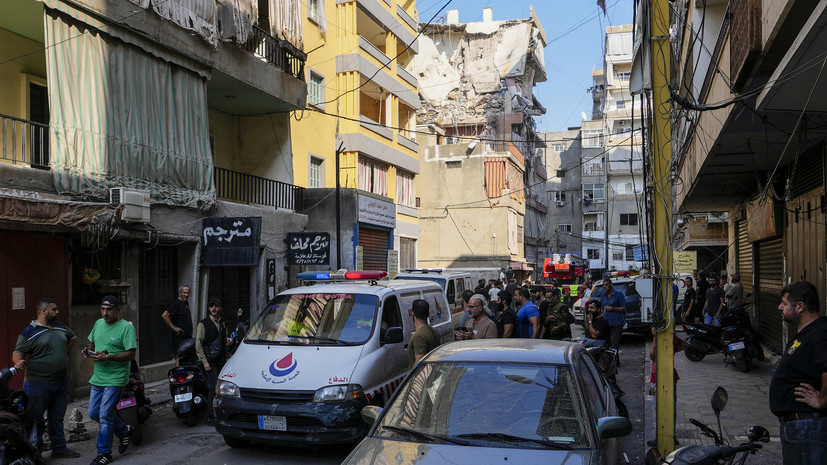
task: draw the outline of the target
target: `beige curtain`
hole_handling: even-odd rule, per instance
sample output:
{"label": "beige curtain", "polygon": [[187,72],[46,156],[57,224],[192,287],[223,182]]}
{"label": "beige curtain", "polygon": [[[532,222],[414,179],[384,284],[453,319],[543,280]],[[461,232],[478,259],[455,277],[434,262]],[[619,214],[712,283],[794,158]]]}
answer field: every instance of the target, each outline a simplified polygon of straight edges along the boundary
{"label": "beige curtain", "polygon": [[299,0],[268,0],[270,8],[270,31],[273,36],[287,41],[299,49],[303,51],[302,24],[303,24],[302,5]]}
{"label": "beige curtain", "polygon": [[146,10],[151,5],[155,13],[185,29],[196,32],[208,42],[215,46],[218,40],[216,24],[216,0],[128,0],[132,3]]}

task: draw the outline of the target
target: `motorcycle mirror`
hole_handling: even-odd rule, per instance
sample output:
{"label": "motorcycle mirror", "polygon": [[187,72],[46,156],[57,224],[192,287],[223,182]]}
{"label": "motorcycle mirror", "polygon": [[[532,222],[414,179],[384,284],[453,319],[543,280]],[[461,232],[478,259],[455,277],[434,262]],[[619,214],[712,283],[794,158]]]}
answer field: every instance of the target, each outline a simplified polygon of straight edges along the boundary
{"label": "motorcycle mirror", "polygon": [[712,408],[717,416],[725,407],[728,401],[728,392],[722,386],[717,387],[712,396],[711,403]]}
{"label": "motorcycle mirror", "polygon": [[649,448],[646,454],[644,463],[647,465],[656,465],[662,463],[662,458],[657,449],[653,447]]}
{"label": "motorcycle mirror", "polygon": [[767,429],[758,425],[756,425],[749,428],[747,432],[747,436],[751,442],[759,442],[768,443],[770,439],[769,433]]}

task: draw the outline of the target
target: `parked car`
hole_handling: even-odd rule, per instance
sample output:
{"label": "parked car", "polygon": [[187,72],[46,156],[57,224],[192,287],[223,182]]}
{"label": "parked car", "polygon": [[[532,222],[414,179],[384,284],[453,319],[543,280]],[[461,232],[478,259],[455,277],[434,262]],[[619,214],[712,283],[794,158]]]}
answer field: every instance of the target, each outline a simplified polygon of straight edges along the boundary
{"label": "parked car", "polygon": [[353,443],[363,438],[369,428],[360,420],[359,409],[369,404],[383,406],[409,371],[409,357],[406,348],[415,329],[413,320],[408,311],[415,299],[423,299],[430,303],[429,321],[445,342],[454,340],[448,304],[439,285],[426,281],[380,280],[386,273],[369,271],[339,272],[307,272],[296,275],[308,285],[287,290],[279,294],[267,305],[219,376],[214,405],[217,431],[231,447],[242,447],[254,443],[296,446]]}
{"label": "parked car", "polygon": [[372,424],[369,434],[345,459],[344,464],[405,463],[451,463],[480,464],[484,463],[603,464],[619,464],[616,438],[631,433],[632,425],[628,419],[619,415],[610,388],[593,359],[580,344],[558,341],[515,339],[492,339],[452,343],[438,347],[424,358],[408,376],[385,409],[369,406],[362,410],[362,419]]}
{"label": "parked car", "polygon": [[[636,278],[618,278],[612,280],[613,288],[615,292],[619,292],[625,296],[626,302],[626,310],[624,331],[642,334],[647,334],[651,331],[651,327],[649,317],[649,312],[642,316],[641,308],[642,300],[646,300],[647,309],[651,309],[651,279],[635,277]],[[604,289],[601,281],[593,286],[589,300],[600,300],[604,293]],[[573,313],[585,328],[585,324],[583,308],[587,305],[579,300]],[[647,295],[649,299],[642,299],[640,293],[637,288],[639,279],[645,279],[645,283],[644,288],[648,290]]]}

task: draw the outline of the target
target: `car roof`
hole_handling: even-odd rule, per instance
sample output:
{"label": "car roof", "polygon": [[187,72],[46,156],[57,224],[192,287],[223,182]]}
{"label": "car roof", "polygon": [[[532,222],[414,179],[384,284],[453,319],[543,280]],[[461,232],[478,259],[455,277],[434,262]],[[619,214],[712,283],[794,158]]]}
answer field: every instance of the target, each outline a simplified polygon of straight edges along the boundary
{"label": "car roof", "polygon": [[408,290],[412,291],[416,290],[420,290],[424,287],[439,291],[441,294],[442,289],[438,284],[431,281],[397,280],[381,280],[377,281],[361,280],[355,280],[351,281],[316,281],[315,284],[288,289],[279,293],[286,295],[309,293],[345,293],[372,294],[383,295],[394,290],[403,291]]}
{"label": "car roof", "polygon": [[442,345],[433,350],[427,357],[427,362],[493,362],[559,364],[569,365],[574,357],[579,357],[579,353],[585,350],[580,344],[562,341],[506,338],[507,339],[489,339],[454,342]]}

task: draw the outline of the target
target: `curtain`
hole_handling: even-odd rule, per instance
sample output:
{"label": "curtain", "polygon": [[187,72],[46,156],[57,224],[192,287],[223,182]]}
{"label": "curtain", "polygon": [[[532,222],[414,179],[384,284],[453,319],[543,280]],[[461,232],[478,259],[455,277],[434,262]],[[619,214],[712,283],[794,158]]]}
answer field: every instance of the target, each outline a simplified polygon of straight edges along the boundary
{"label": "curtain", "polygon": [[[287,41],[295,46],[300,50],[303,50],[302,25],[303,21],[302,8],[302,4],[297,0],[268,0],[270,9],[270,32],[273,36]],[[260,25],[261,29],[266,29],[265,25]]]}
{"label": "curtain", "polygon": [[196,32],[208,42],[213,45],[217,44],[218,36],[216,30],[216,0],[128,0],[132,3],[146,10],[151,5],[154,12],[163,18],[173,22],[182,28]]}
{"label": "curtain", "polygon": [[209,139],[206,78],[193,70],[173,64],[130,44],[115,38],[55,10],[46,7],[44,17],[48,88],[51,115],[50,148],[53,157],[52,172],[58,193],[107,198],[110,187],[122,187],[149,190],[152,202],[180,206],[207,208],[215,202],[212,158]]}

